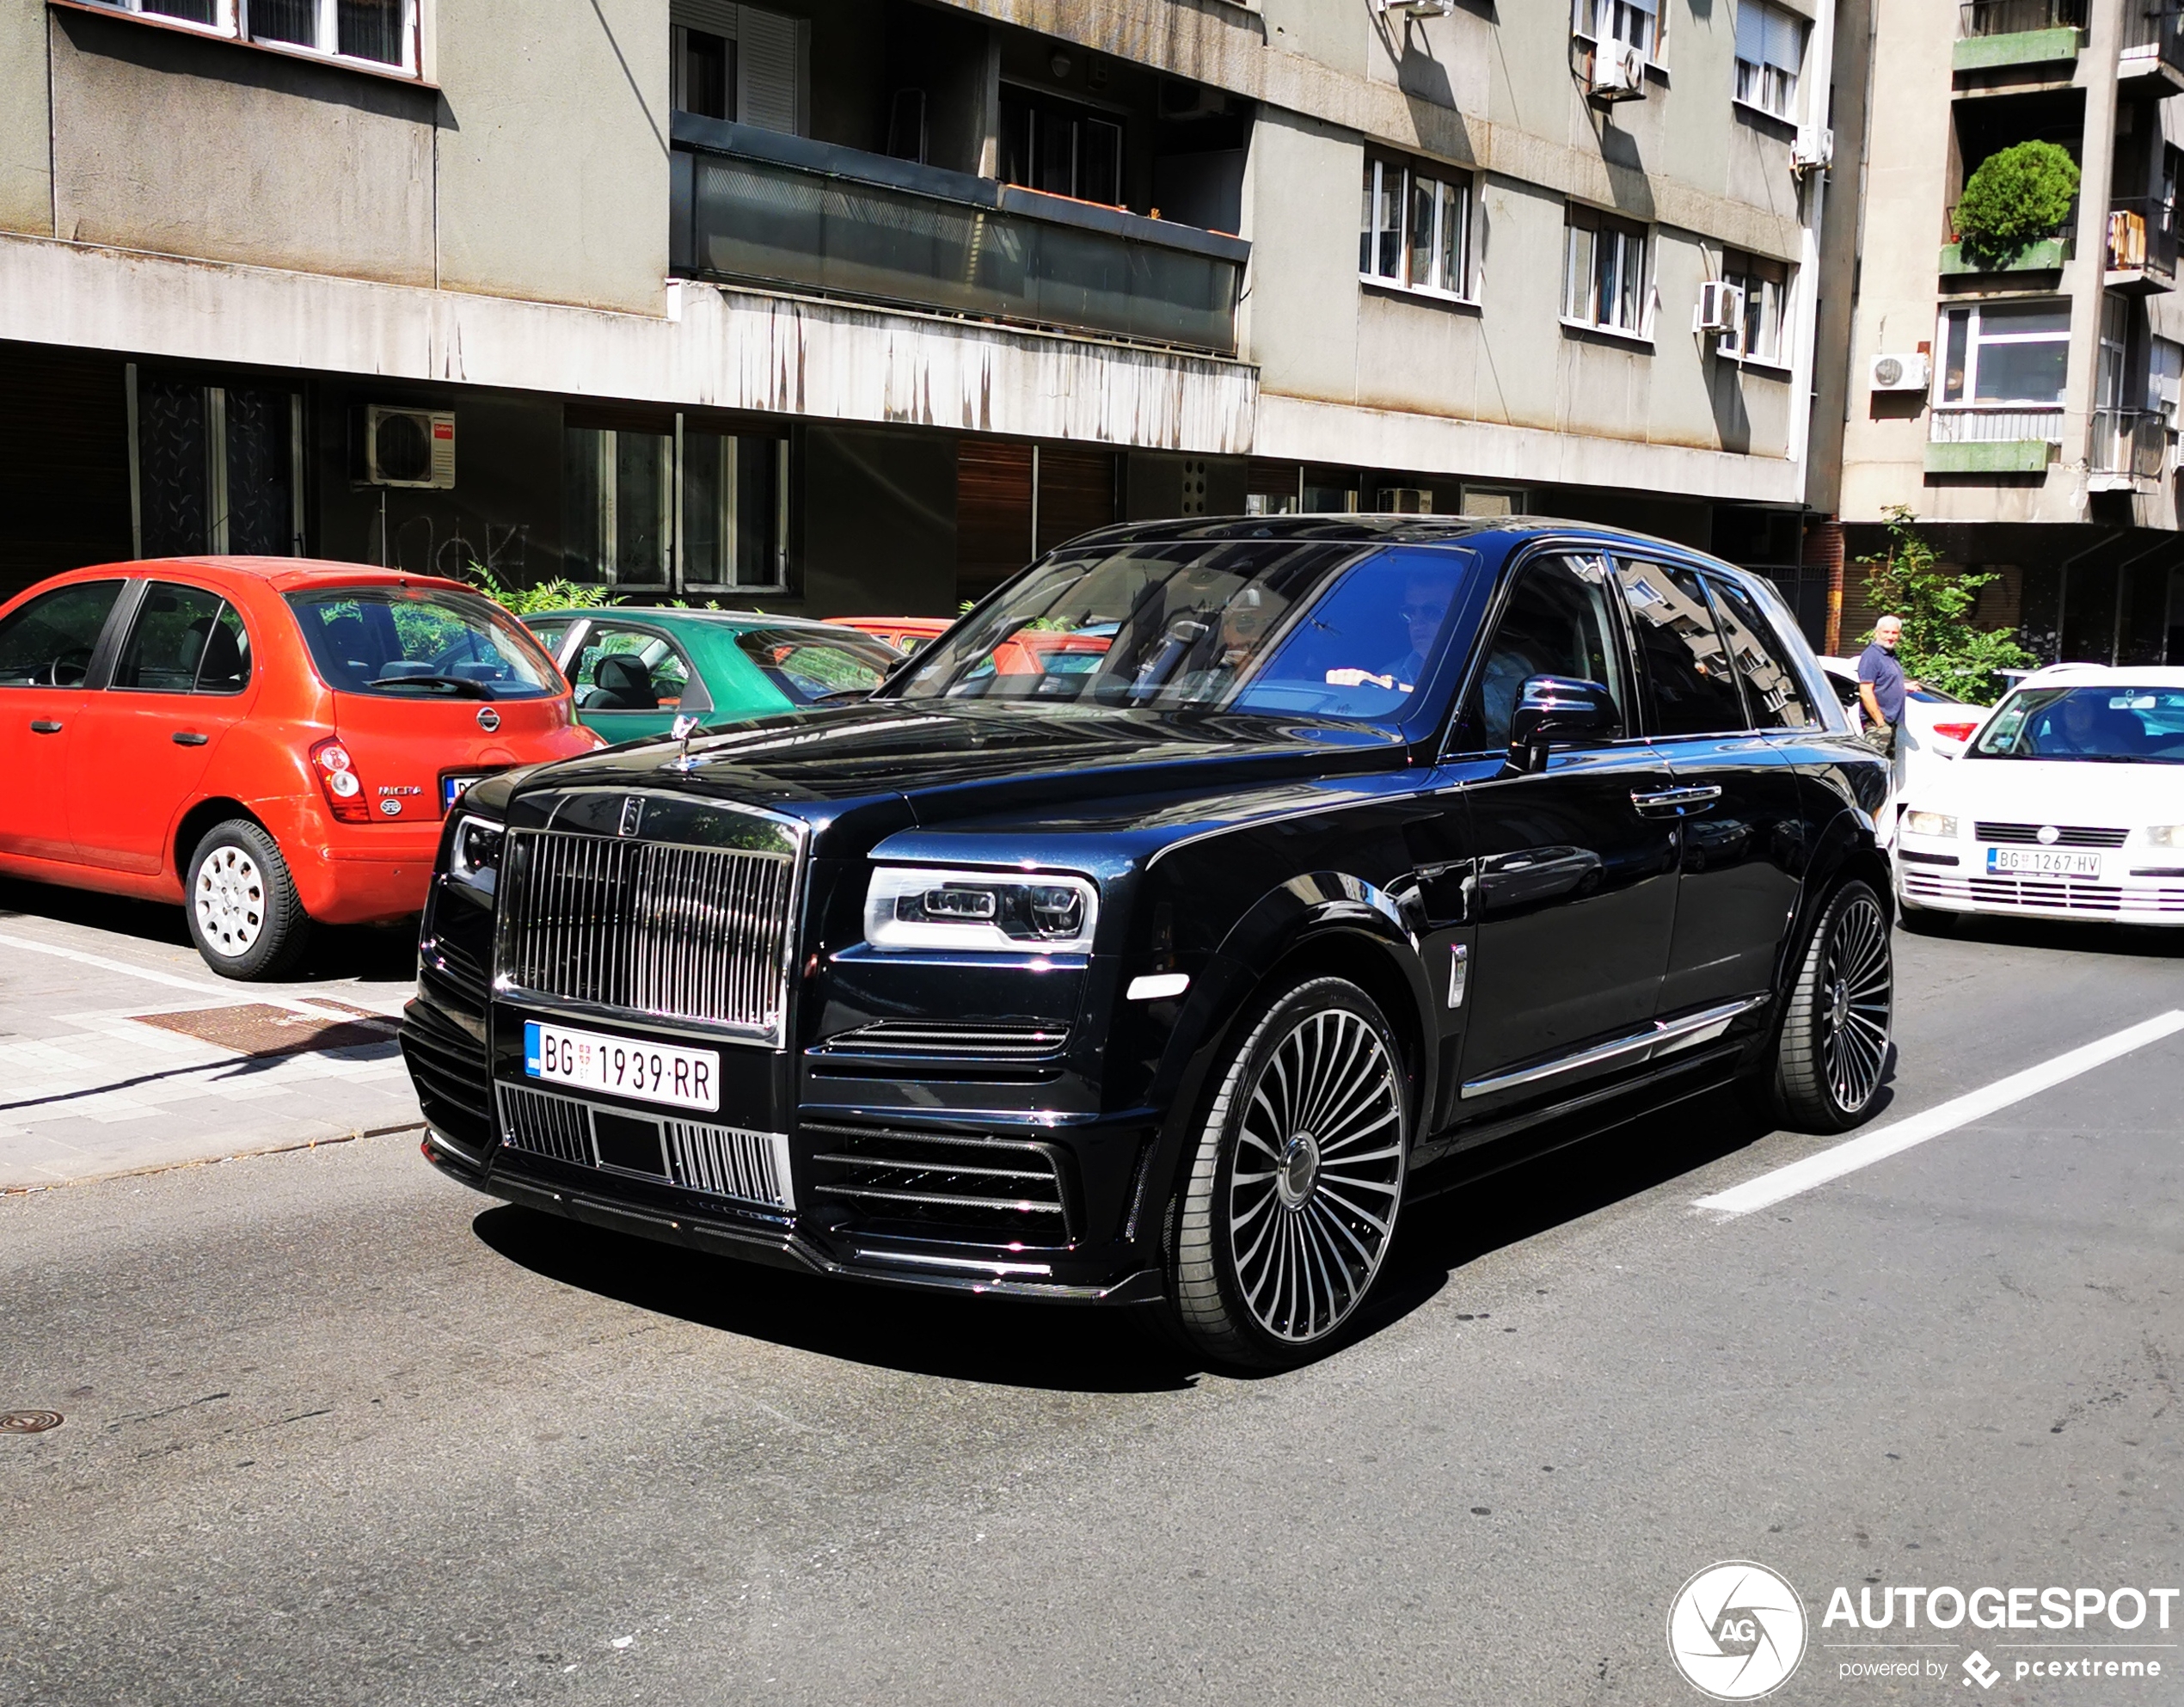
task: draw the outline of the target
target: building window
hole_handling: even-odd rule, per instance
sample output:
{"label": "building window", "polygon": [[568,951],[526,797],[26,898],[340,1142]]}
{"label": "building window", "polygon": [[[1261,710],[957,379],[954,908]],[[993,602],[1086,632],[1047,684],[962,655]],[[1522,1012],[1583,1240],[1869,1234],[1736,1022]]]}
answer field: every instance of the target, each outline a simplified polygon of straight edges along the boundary
{"label": "building window", "polygon": [[806,21],[732,0],[670,0],[669,100],[672,108],[699,116],[794,134],[804,133],[808,110],[808,47]]}
{"label": "building window", "polygon": [[1746,361],[1775,365],[1788,365],[1785,334],[1788,314],[1790,270],[1783,262],[1727,250],[1723,258],[1724,281],[1739,289],[1742,296],[1742,315],[1739,329],[1721,337],[1718,353]]}
{"label": "building window", "polygon": [[1573,33],[1597,42],[1613,40],[1631,46],[1650,60],[1659,61],[1661,45],[1658,0],[1573,0]]}
{"label": "building window", "polygon": [[1359,245],[1359,273],[1373,282],[1461,298],[1469,297],[1469,275],[1471,187],[1469,178],[1367,157],[1364,165]]}
{"label": "building window", "polygon": [[1807,22],[1792,13],[1765,0],[1739,0],[1736,18],[1735,100],[1784,120],[1794,120],[1797,84],[1804,52]]}
{"label": "building window", "polygon": [[2146,408],[2162,416],[2170,432],[2178,431],[2180,385],[2184,384],[2184,344],[2156,335],[2150,340]]}
{"label": "building window", "polygon": [[1003,85],[1000,94],[1000,175],[1003,181],[1035,190],[1109,206],[1123,206],[1123,127],[1118,116],[1014,85]]}
{"label": "building window", "polygon": [[210,386],[184,377],[138,372],[132,365],[127,371],[128,400],[136,473],[134,486],[136,555],[140,557],[202,555],[298,556],[304,550],[301,396],[270,388]]}
{"label": "building window", "polygon": [[573,580],[637,589],[778,587],[785,582],[788,442],[781,435],[729,435],[680,424],[655,430],[570,425],[564,428],[564,572]]}
{"label": "building window", "polygon": [[1573,203],[1566,212],[1566,255],[1563,316],[1567,322],[1643,337],[1647,335],[1650,297],[1646,227]]}
{"label": "building window", "polygon": [[417,70],[417,0],[92,0],[115,11],[195,27],[211,34],[327,58],[415,73]]}
{"label": "building window", "polygon": [[1946,310],[1942,316],[1941,402],[1956,405],[2058,405],[2064,400],[2071,311],[2067,302],[1977,304]]}

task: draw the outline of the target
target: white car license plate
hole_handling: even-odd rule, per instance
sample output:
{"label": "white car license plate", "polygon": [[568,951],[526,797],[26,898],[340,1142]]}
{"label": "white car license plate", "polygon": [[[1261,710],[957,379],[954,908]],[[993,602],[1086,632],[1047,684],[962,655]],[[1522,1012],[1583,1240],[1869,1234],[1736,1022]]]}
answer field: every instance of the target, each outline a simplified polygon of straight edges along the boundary
{"label": "white car license plate", "polygon": [[470,787],[485,779],[485,773],[445,776],[441,778],[443,813],[451,809],[457,801]]}
{"label": "white car license plate", "polygon": [[2102,874],[2102,857],[2099,852],[2040,848],[1989,848],[1986,852],[1986,870],[1995,874],[2021,873],[2099,879]]}
{"label": "white car license plate", "polygon": [[544,1082],[598,1090],[643,1102],[711,1112],[719,1110],[719,1058],[716,1052],[641,1042],[531,1021],[525,1025],[525,1069],[527,1077]]}

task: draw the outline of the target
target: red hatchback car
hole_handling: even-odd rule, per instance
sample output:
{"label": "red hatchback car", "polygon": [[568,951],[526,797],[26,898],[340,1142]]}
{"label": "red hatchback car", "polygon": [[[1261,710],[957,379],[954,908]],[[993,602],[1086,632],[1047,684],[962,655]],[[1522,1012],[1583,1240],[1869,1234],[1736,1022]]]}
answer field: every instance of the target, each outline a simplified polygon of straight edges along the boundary
{"label": "red hatchback car", "polygon": [[52,577],[0,609],[0,873],[185,906],[193,937],[209,966],[230,978],[277,978],[296,966],[312,924],[391,921],[422,909],[445,814],[468,783],[499,769],[588,752],[601,743],[574,721],[570,688],[530,634],[489,601],[456,582],[351,565],[234,557],[111,564]]}

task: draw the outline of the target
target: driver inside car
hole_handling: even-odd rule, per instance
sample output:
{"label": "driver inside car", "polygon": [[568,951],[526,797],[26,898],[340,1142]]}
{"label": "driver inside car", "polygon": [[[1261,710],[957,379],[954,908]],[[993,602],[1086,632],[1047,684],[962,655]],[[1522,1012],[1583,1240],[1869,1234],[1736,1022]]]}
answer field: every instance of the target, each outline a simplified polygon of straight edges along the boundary
{"label": "driver inside car", "polygon": [[1409,648],[1404,654],[1383,665],[1377,672],[1353,666],[1328,670],[1324,679],[1328,685],[1353,687],[1365,685],[1407,694],[1413,691],[1424,667],[1426,651],[1432,646],[1447,610],[1452,589],[1446,582],[1414,578],[1407,582],[1403,601],[1395,613]]}

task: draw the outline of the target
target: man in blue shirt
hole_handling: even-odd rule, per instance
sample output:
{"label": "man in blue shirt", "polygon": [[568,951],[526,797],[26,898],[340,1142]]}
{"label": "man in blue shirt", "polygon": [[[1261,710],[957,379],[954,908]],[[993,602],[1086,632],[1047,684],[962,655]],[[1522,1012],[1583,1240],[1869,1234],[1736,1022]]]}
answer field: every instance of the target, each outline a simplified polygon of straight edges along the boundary
{"label": "man in blue shirt", "polygon": [[1886,614],[1875,623],[1874,639],[1860,657],[1857,670],[1860,701],[1868,725],[1868,740],[1882,755],[1893,757],[1903,718],[1906,693],[1918,685],[1908,680],[1896,655],[1903,629],[1900,617]]}

